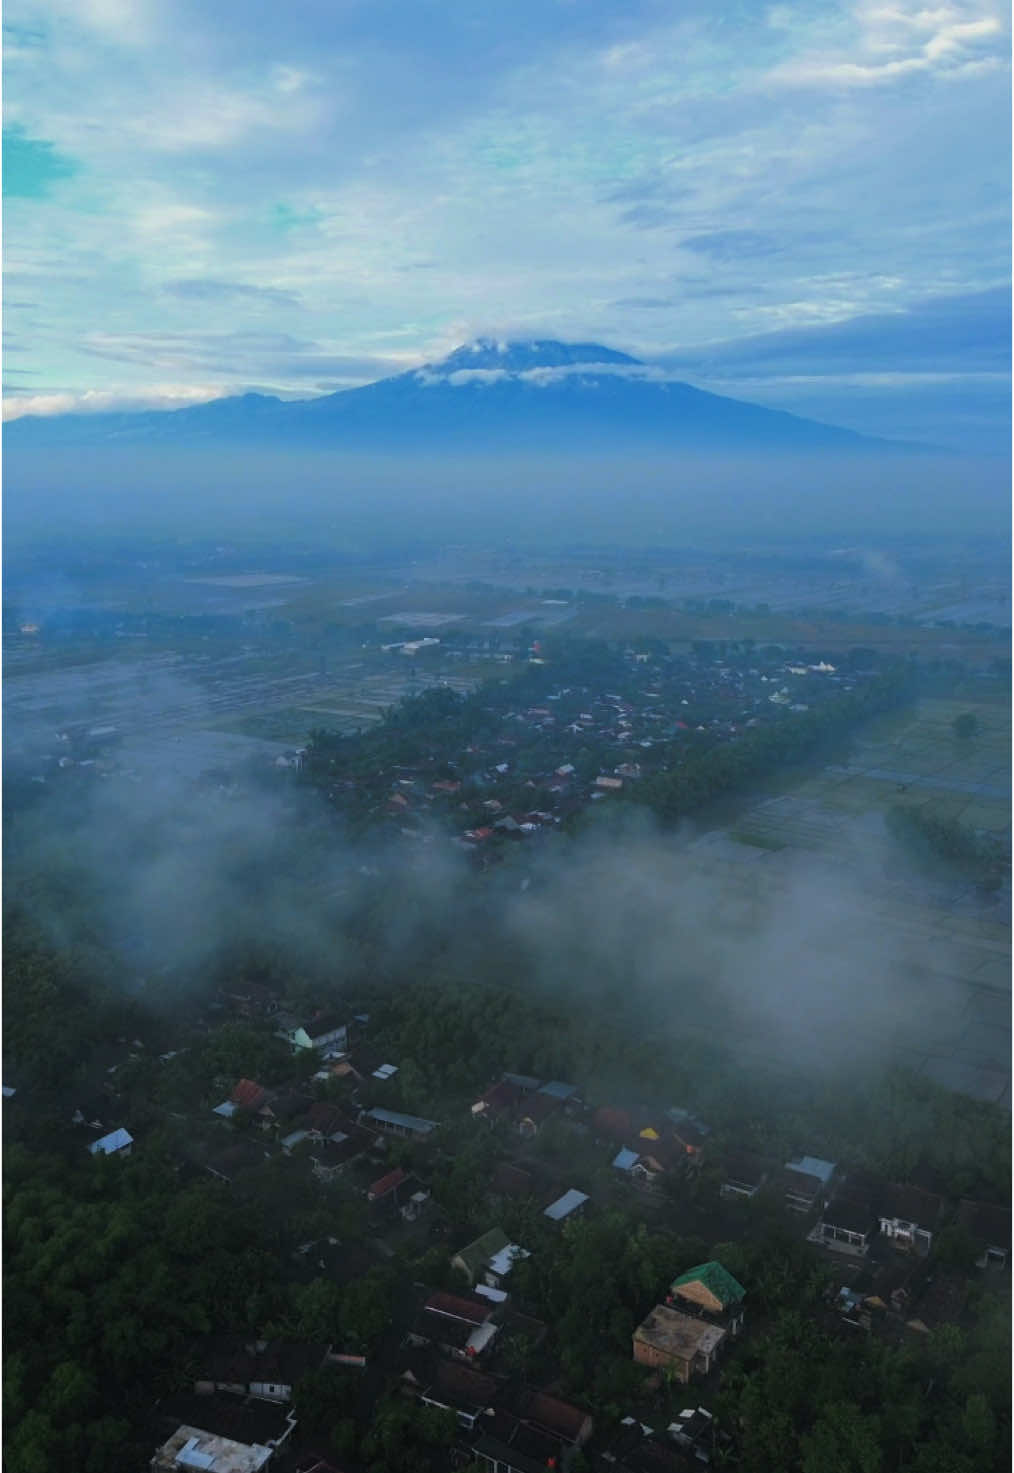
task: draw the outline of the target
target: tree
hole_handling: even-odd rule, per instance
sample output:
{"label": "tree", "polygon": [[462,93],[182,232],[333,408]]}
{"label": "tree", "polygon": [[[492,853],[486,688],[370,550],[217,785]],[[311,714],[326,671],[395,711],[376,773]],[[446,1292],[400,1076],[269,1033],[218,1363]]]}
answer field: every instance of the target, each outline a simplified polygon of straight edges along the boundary
{"label": "tree", "polygon": [[952,729],[955,736],[962,741],[969,740],[977,734],[979,729],[979,720],[975,714],[966,712],[957,716],[952,723]]}
{"label": "tree", "polygon": [[803,1455],[801,1465],[802,1473],[878,1473],[884,1464],[879,1439],[879,1421],[877,1417],[865,1415],[851,1403],[833,1403],[823,1409],[812,1433],[802,1439]]}

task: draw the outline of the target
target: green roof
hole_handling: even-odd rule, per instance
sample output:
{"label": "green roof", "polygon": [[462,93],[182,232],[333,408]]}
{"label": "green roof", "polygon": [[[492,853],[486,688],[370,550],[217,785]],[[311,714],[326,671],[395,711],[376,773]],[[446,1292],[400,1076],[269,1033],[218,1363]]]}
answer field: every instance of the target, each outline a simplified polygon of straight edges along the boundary
{"label": "green roof", "polygon": [[463,1261],[474,1276],[488,1260],[510,1245],[510,1240],[501,1228],[492,1228],[475,1241],[458,1252],[454,1257]]}
{"label": "green roof", "polygon": [[690,1269],[675,1279],[670,1286],[673,1294],[682,1286],[700,1281],[723,1305],[737,1303],[744,1299],[746,1292],[742,1285],[717,1261],[710,1261]]}

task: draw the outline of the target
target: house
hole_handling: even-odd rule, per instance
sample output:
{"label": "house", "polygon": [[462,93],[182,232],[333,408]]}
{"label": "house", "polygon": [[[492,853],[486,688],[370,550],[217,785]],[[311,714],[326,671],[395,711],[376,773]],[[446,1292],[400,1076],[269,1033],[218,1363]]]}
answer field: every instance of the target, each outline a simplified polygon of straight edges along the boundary
{"label": "house", "polygon": [[520,1086],[505,1078],[489,1088],[471,1107],[472,1117],[485,1119],[491,1122],[496,1119],[513,1118],[520,1108],[524,1097],[524,1092]]}
{"label": "house", "polygon": [[307,1114],[313,1102],[311,1096],[299,1088],[287,1088],[279,1091],[264,1103],[257,1112],[269,1125],[281,1127],[290,1127],[299,1119]]}
{"label": "house", "polygon": [[658,1178],[676,1170],[688,1168],[693,1158],[688,1156],[683,1146],[675,1141],[663,1138],[654,1140],[649,1144],[645,1144],[631,1173],[633,1177],[650,1186],[655,1184]]}
{"label": "house", "polygon": [[829,1196],[829,1187],[836,1170],[836,1164],[812,1156],[803,1156],[786,1163],[779,1176],[779,1185],[783,1192],[786,1206],[793,1211],[808,1212],[818,1205],[823,1205]]}
{"label": "house", "polygon": [[716,1428],[713,1414],[703,1407],[682,1409],[677,1419],[668,1426],[667,1431],[669,1436],[677,1446],[693,1454],[697,1461],[709,1463],[716,1444]]}
{"label": "house", "polygon": [[963,1228],[973,1241],[977,1253],[976,1266],[980,1268],[992,1268],[1005,1269],[1009,1263],[1011,1247],[1011,1213],[1009,1208],[980,1203],[966,1199],[960,1202],[957,1219],[959,1226]]}
{"label": "house", "polygon": [[671,1127],[671,1137],[689,1158],[699,1159],[703,1151],[705,1139],[710,1132],[709,1128],[684,1108],[672,1108],[665,1113]]}
{"label": "house", "polygon": [[609,1107],[599,1107],[593,1114],[591,1125],[593,1134],[597,1140],[606,1140],[622,1146],[630,1139],[637,1134],[632,1116],[628,1111]]}
{"label": "house", "polygon": [[539,1086],[537,1093],[558,1100],[565,1105],[570,1104],[576,1104],[578,1095],[577,1087],[563,1081],[551,1080]]}
{"label": "house", "polygon": [[519,1133],[526,1138],[533,1138],[548,1118],[562,1107],[563,1101],[556,1095],[546,1094],[539,1090],[527,1098],[522,1106],[518,1126]]}
{"label": "house", "polygon": [[727,1160],[724,1172],[724,1179],[720,1189],[720,1197],[729,1200],[749,1200],[755,1196],[767,1180],[771,1170],[761,1158],[748,1155],[738,1155]]}
{"label": "house", "polygon": [[896,1247],[912,1252],[921,1257],[927,1256],[931,1248],[933,1233],[943,1214],[943,1200],[936,1194],[911,1185],[892,1185],[885,1186],[877,1195],[876,1202],[880,1235]]}
{"label": "house", "polygon": [[260,1110],[268,1100],[268,1092],[257,1082],[245,1078],[240,1080],[230,1096],[230,1103],[238,1110],[244,1110],[252,1113]]}
{"label": "house", "polygon": [[194,1383],[194,1392],[202,1396],[222,1392],[278,1403],[291,1403],[294,1388],[304,1376],[324,1366],[330,1352],[327,1346],[288,1342],[249,1341],[223,1337],[210,1342],[198,1352],[195,1358],[200,1367],[200,1373]]}
{"label": "house", "polygon": [[419,1352],[409,1357],[409,1363],[401,1376],[402,1382],[415,1393],[421,1404],[455,1412],[459,1426],[471,1432],[482,1417],[492,1414],[493,1406],[502,1388],[495,1378],[455,1361]]}
{"label": "house", "polygon": [[742,1285],[715,1259],[689,1269],[670,1284],[670,1294],[667,1302],[692,1313],[722,1324],[734,1335],[738,1334],[743,1322],[743,1302],[746,1292]]}
{"label": "house", "polygon": [[311,1146],[309,1152],[314,1176],[325,1184],[333,1181],[347,1166],[375,1144],[375,1138],[365,1131],[350,1125],[345,1132],[339,1132]]}
{"label": "house", "polygon": [[708,1374],[726,1337],[726,1329],[696,1317],[688,1315],[668,1306],[657,1305],[635,1330],[633,1338],[633,1358],[637,1363],[661,1369],[671,1369],[677,1378],[686,1384],[694,1374]]}
{"label": "house", "polygon": [[500,1329],[493,1319],[495,1308],[489,1301],[480,1298],[470,1299],[438,1291],[427,1299],[408,1331],[407,1340],[412,1345],[432,1345],[453,1358],[464,1360],[476,1360],[488,1351]]}
{"label": "house", "polygon": [[637,1152],[623,1147],[612,1160],[611,1165],[618,1170],[629,1173],[638,1165],[640,1158]]}
{"label": "house", "polygon": [[319,1141],[342,1138],[351,1129],[355,1128],[340,1108],[325,1101],[318,1101],[313,1104],[307,1112],[303,1123],[310,1137]]}
{"label": "house", "polygon": [[399,1167],[385,1175],[371,1184],[367,1191],[367,1201],[372,1204],[390,1198],[397,1202],[398,1189],[409,1179],[405,1171]]}
{"label": "house", "polygon": [[541,1088],[542,1081],[537,1078],[514,1073],[506,1073],[502,1076],[504,1081],[516,1086],[525,1096]]}
{"label": "house", "polygon": [[276,1449],[270,1446],[241,1443],[226,1437],[214,1435],[188,1425],[179,1427],[169,1440],[157,1451],[150,1464],[150,1473],[191,1473],[195,1470],[202,1470],[206,1473],[257,1473],[268,1465]]}
{"label": "house", "polygon": [[871,1239],[876,1229],[876,1218],[869,1201],[865,1199],[855,1199],[843,1195],[836,1198],[823,1209],[820,1219],[808,1235],[808,1241],[854,1256],[864,1257],[868,1253]]}
{"label": "house", "polygon": [[358,1118],[360,1123],[365,1120],[371,1128],[375,1128],[385,1133],[406,1137],[424,1138],[438,1128],[438,1123],[422,1118],[380,1108],[373,1108],[361,1112]]}
{"label": "house", "polygon": [[570,1189],[562,1196],[545,1208],[542,1214],[554,1222],[563,1221],[581,1213],[589,1199],[588,1195],[575,1189]]}
{"label": "house", "polygon": [[546,1473],[546,1470],[562,1469],[567,1448],[560,1440],[504,1410],[494,1409],[493,1417],[483,1418],[480,1435],[473,1444],[473,1459],[491,1473]]}
{"label": "house", "polygon": [[651,1428],[631,1417],[625,1417],[618,1432],[601,1456],[603,1467],[613,1469],[615,1473],[688,1473],[690,1465],[684,1452],[654,1434]]}
{"label": "house", "polygon": [[428,1189],[420,1188],[410,1194],[408,1201],[403,1203],[398,1209],[400,1217],[406,1222],[414,1222],[418,1220],[426,1208],[427,1204],[432,1200],[432,1194]]}
{"label": "house", "polygon": [[615,791],[623,788],[623,779],[601,775],[595,778],[595,787],[601,790]]}
{"label": "house", "polygon": [[501,1288],[516,1260],[529,1257],[529,1252],[511,1243],[501,1228],[493,1228],[452,1257],[451,1264],[463,1272],[471,1286],[481,1282],[495,1288]]}
{"label": "house", "polygon": [[594,1432],[594,1420],[588,1412],[570,1403],[550,1395],[544,1391],[523,1388],[514,1409],[520,1420],[533,1429],[555,1438],[571,1447],[582,1447],[588,1442]]}
{"label": "house", "polygon": [[88,1147],[90,1154],[109,1156],[113,1155],[130,1156],[132,1149],[133,1139],[127,1130],[121,1127],[93,1142]]}
{"label": "house", "polygon": [[348,1046],[348,1025],[336,1015],[319,1012],[302,1021],[281,1029],[279,1035],[287,1040],[294,1049],[317,1049],[328,1054],[344,1053]]}

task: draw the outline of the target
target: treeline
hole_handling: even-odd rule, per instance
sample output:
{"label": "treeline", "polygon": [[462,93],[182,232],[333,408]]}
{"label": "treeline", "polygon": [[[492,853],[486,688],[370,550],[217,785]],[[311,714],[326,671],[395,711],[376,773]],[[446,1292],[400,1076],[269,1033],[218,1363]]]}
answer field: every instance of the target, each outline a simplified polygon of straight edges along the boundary
{"label": "treeline", "polygon": [[369,1354],[389,1329],[405,1285],[397,1268],[378,1267],[344,1287],[322,1278],[295,1284],[285,1271],[292,1244],[273,1228],[271,1218],[219,1182],[180,1179],[173,1155],[151,1134],[131,1160],[89,1158],[80,1146],[81,1163],[8,1145],[4,1153],[5,1467],[11,1473],[50,1473],[57,1468],[82,1473],[129,1473],[148,1464],[152,1451],[152,1412],[158,1398],[191,1388],[197,1370],[193,1349],[203,1336],[228,1334],[298,1339]]}
{"label": "treeline", "polygon": [[650,807],[664,822],[676,822],[723,793],[738,791],[776,768],[802,760],[847,735],[857,724],[912,700],[916,692],[914,675],[902,664],[885,671],[866,684],[825,701],[818,707],[740,732],[733,741],[691,751],[672,770],[654,775],[627,789],[628,800]]}
{"label": "treeline", "polygon": [[896,805],[887,812],[887,828],[913,857],[923,862],[943,863],[972,881],[983,890],[994,891],[1000,888],[1006,875],[1010,873],[1011,856],[1009,844],[992,835],[980,833],[955,818],[936,812],[928,806],[922,807]]}

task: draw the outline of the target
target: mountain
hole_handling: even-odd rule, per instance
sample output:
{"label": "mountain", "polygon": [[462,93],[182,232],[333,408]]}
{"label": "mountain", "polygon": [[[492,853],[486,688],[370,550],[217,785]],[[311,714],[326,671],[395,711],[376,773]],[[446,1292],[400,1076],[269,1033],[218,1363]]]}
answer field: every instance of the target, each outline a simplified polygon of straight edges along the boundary
{"label": "mountain", "polygon": [[708,392],[668,378],[635,358],[596,344],[569,344],[545,340],[503,343],[484,338],[457,349],[442,361],[361,387],[297,402],[252,393],[177,410],[20,418],[5,427],[6,448],[46,449],[60,446],[202,448],[257,446],[346,449],[362,453],[423,451],[441,453],[495,451],[570,453],[717,451],[883,452],[925,449],[882,440]]}

